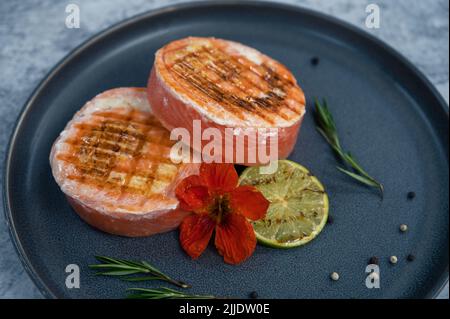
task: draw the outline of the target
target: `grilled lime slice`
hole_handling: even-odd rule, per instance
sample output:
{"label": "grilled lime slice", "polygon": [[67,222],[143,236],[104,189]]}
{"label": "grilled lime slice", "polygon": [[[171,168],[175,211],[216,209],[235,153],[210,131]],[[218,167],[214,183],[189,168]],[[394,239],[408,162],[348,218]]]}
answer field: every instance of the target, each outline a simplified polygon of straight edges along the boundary
{"label": "grilled lime slice", "polygon": [[306,244],[316,237],[321,231],[326,223],[328,216],[329,204],[328,197],[323,186],[317,178],[313,176],[306,168],[294,162],[287,160],[279,160],[276,173],[270,174],[261,174],[259,167],[247,167],[240,177],[240,185],[252,185],[259,189],[270,203],[265,219],[252,222],[258,241],[263,244],[276,248],[291,248]]}

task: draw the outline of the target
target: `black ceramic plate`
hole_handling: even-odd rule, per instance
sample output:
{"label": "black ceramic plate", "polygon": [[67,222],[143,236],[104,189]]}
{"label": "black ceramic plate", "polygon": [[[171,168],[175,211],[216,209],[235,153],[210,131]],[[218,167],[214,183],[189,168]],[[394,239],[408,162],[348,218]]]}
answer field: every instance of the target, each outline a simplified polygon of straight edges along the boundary
{"label": "black ceramic plate", "polygon": [[[5,192],[6,214],[14,242],[26,269],[46,297],[120,298],[129,284],[113,278],[96,277],[87,267],[95,254],[148,260],[173,276],[194,284],[192,292],[245,298],[251,290],[266,298],[402,298],[435,296],[448,278],[449,226],[448,185],[448,107],[430,84],[412,65],[384,44],[353,27],[321,14],[286,5],[252,2],[226,3],[200,3],[174,6],[144,14],[120,24],[98,35],[73,52],[51,72],[34,93],[26,105],[12,137],[5,174]],[[316,240],[299,249],[277,250],[258,246],[254,255],[240,266],[225,265],[213,247],[209,247],[199,260],[193,261],[180,250],[177,231],[146,238],[130,239],[109,235],[93,229],[79,219],[70,207],[52,177],[48,160],[51,145],[66,123],[83,104],[98,93],[111,88],[127,86],[145,86],[155,51],[167,42],[190,35],[218,37],[238,41],[256,48],[280,61],[293,71],[308,98],[308,112],[296,148],[290,158],[310,168],[326,184],[331,200],[331,214],[335,219]],[[382,202],[377,193],[356,183],[336,170],[336,160],[315,129],[312,114],[312,100],[314,96],[327,98],[334,114],[344,145],[351,149],[365,167],[385,185],[385,198]],[[365,285],[367,259],[374,255],[380,257],[381,289],[368,289]],[[65,285],[65,266],[74,263],[81,267],[81,288],[69,290]],[[333,283],[328,276],[333,271],[340,272],[341,280]],[[397,266],[390,265],[387,258],[393,254],[400,258]],[[398,231],[401,223],[409,224],[410,231],[404,235]],[[407,191],[415,191],[418,195],[412,202],[406,199]],[[414,262],[407,262],[405,258],[410,252],[418,257]],[[320,65],[312,66],[309,59],[320,56]]]}

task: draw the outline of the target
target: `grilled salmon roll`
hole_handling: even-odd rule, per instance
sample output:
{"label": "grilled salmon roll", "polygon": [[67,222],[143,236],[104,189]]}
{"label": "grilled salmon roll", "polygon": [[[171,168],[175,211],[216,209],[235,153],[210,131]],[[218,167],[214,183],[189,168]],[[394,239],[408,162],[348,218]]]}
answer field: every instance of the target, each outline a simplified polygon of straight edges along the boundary
{"label": "grilled salmon roll", "polygon": [[78,111],[56,140],[51,150],[50,161],[53,175],[57,183],[67,197],[69,202],[81,218],[91,225],[105,232],[129,237],[146,236],[171,230],[177,227],[187,214],[179,208],[178,202],[173,192],[179,180],[189,175],[198,173],[198,164],[174,164],[170,158],[170,149],[174,142],[170,140],[169,133],[152,114],[147,99],[145,88],[120,88],[107,91],[97,96]]}
{"label": "grilled salmon roll", "polygon": [[[268,164],[259,154],[270,155],[272,160],[286,158],[293,150],[305,111],[305,96],[291,72],[280,63],[254,49],[235,42],[214,38],[187,37],[170,43],[156,52],[154,64],[148,82],[148,98],[154,114],[167,129],[185,128],[195,137],[195,119],[200,125],[202,132],[209,128],[217,128],[222,138],[219,145],[223,161],[249,165],[256,164]],[[205,138],[200,145],[191,141],[191,145],[197,152],[206,151],[205,147],[212,139]],[[270,143],[277,145],[276,154],[269,154]],[[246,153],[242,156],[242,144]],[[232,160],[225,155],[232,154]]]}

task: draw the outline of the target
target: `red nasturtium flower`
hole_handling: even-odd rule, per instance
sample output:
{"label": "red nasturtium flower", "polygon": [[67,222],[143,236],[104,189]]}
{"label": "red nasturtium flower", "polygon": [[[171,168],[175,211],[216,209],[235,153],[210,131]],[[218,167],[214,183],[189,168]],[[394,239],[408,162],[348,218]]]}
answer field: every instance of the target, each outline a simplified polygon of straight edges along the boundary
{"label": "red nasturtium flower", "polygon": [[268,200],[253,186],[238,186],[238,174],[232,164],[208,164],[202,163],[199,175],[192,175],[182,180],[176,189],[176,195],[180,202],[181,209],[194,213],[184,219],[180,227],[180,239],[181,245],[188,255],[195,259],[199,257],[206,248],[215,229],[215,245],[219,252],[223,256],[226,263],[237,264],[243,261],[253,254],[256,244],[256,238],[252,226],[247,219],[256,220],[263,218],[267,211],[269,204]]}

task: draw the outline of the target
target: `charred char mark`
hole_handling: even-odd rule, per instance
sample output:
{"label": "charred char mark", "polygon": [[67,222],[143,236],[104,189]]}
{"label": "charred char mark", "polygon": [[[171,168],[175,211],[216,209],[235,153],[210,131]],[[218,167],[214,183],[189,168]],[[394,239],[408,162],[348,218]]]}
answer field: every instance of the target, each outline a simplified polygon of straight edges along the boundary
{"label": "charred char mark", "polygon": [[[295,113],[299,113],[288,105],[285,100],[286,94],[296,85],[292,80],[283,78],[268,66],[264,64],[257,66],[263,69],[263,75],[255,71],[256,65],[243,57],[233,57],[217,48],[202,46],[193,51],[187,52],[173,64],[171,70],[189,86],[197,90],[240,118],[245,118],[244,110],[257,116],[270,123],[274,123],[274,116],[280,116],[288,121],[288,117],[279,110],[286,107]],[[255,81],[253,77],[245,76],[245,72],[254,74],[265,83]],[[227,82],[232,88],[223,88],[217,79]],[[208,73],[213,74],[216,80],[209,78]],[[248,92],[258,92],[256,97]]]}
{"label": "charred char mark", "polygon": [[[76,124],[77,135],[65,141],[70,146],[70,150],[58,155],[58,159],[70,163],[75,167],[77,174],[73,174],[67,178],[81,183],[108,189],[119,193],[119,197],[129,193],[151,196],[150,190],[159,165],[152,165],[146,170],[140,170],[139,175],[143,181],[143,185],[135,186],[130,184],[131,180],[137,175],[136,169],[140,159],[147,159],[151,157],[152,163],[170,163],[169,159],[164,157],[160,154],[143,154],[143,148],[146,143],[160,144],[162,138],[152,141],[148,136],[148,131],[152,128],[151,121],[141,121],[142,126],[130,128],[136,117],[131,113],[125,116],[111,113],[98,117],[95,123]],[[125,167],[117,168],[117,162],[124,157],[128,162]],[[120,178],[114,177],[113,174],[120,174]],[[168,147],[164,145],[160,147]]]}

